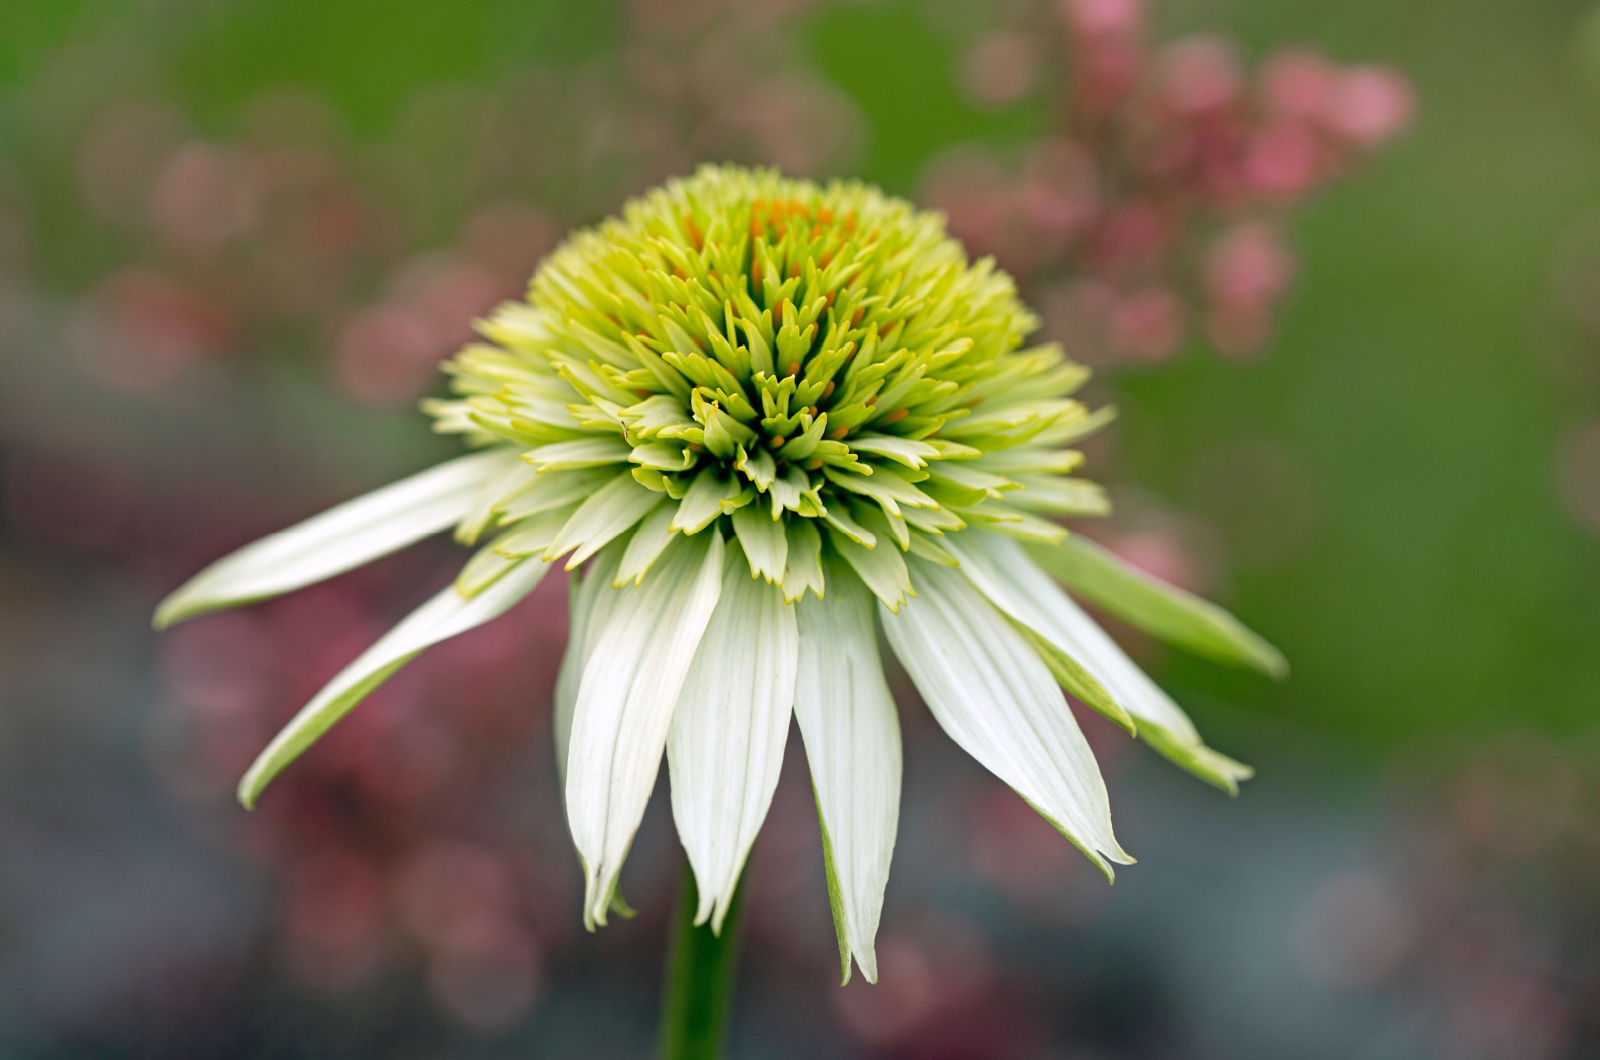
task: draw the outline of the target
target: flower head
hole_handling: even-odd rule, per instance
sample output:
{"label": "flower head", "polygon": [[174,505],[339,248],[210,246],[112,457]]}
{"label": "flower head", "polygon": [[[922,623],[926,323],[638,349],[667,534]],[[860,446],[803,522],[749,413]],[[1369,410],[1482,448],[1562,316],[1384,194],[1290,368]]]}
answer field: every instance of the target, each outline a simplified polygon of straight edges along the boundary
{"label": "flower head", "polygon": [[265,750],[240,784],[244,803],[377,685],[426,647],[505,613],[556,564],[574,573],[570,638],[555,691],[555,736],[569,823],[586,873],[585,922],[602,925],[617,902],[617,878],[666,753],[675,821],[699,883],[699,920],[719,927],[776,785],[791,714],[799,721],[815,787],[844,974],[852,956],[875,981],[873,943],[896,829],[901,765],[898,720],[878,659],[879,627],[947,733],[1024,797],[1103,870],[1131,861],[1114,837],[1104,781],[1058,684],[1188,769],[1231,791],[1249,770],[1205,747],[1186,717],[1052,579],[1167,640],[1225,660],[1279,672],[1282,657],[1222,611],[1135,572],[1051,520],[1106,512],[1103,492],[1071,474],[1082,458],[1068,446],[1107,421],[1070,397],[1088,376],[1054,347],[1023,347],[1034,320],[990,261],[970,263],[939,218],[856,182],[821,186],[762,171],[710,167],[631,203],[620,218],[573,237],[539,268],[525,301],[503,306],[481,328],[484,338],[449,362],[456,397],[428,404],[437,430],[460,434],[476,451],[261,541],[208,568],[161,605],[158,624],[292,590],[451,527],[463,544],[483,542],[457,578],[338,675]]}

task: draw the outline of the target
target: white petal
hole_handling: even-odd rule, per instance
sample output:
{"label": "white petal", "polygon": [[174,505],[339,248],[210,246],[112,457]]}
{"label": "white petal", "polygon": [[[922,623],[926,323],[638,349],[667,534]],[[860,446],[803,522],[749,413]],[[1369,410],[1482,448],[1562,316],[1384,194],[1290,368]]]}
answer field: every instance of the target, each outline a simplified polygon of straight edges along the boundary
{"label": "white petal", "polygon": [[249,808],[270,781],[356,705],[425,648],[499,617],[535,589],[549,566],[535,558],[524,561],[475,596],[466,599],[451,585],[416,610],[342,671],[307,704],[256,759],[239,784],[238,797]]}
{"label": "white petal", "polygon": [[1251,775],[1250,769],[1206,747],[1188,717],[1053,580],[1031,560],[1021,545],[1008,538],[974,531],[951,536],[945,544],[962,562],[961,570],[996,606],[1074,659],[1135,719],[1140,736],[1180,765],[1227,790],[1236,791],[1238,781]]}
{"label": "white petal", "polygon": [[679,836],[696,876],[699,901],[696,924],[709,920],[719,933],[750,848],[766,816],[778,780],[794,697],[798,637],[794,609],[784,603],[780,589],[750,576],[746,559],[735,549],[729,549],[721,594],[680,694],[667,741],[673,811]]}
{"label": "white petal", "polygon": [[1011,626],[960,572],[910,556],[919,595],[895,614],[880,606],[880,620],[889,641],[938,722],[955,741],[1020,794],[1110,876],[1108,861],[1132,863],[1113,836],[1107,792],[1095,759],[1050,672],[1021,633]]}
{"label": "white petal", "polygon": [[842,979],[848,981],[852,954],[868,982],[877,982],[875,939],[897,830],[902,768],[901,738],[895,706],[881,668],[874,625],[872,597],[855,576],[833,564],[828,577],[829,591],[825,599],[807,598],[796,605],[799,645],[795,713],[804,741],[821,823],[830,900],[840,945]]}
{"label": "white petal", "polygon": [[212,564],[163,601],[156,612],[155,626],[162,628],[207,612],[257,601],[310,585],[381,557],[455,524],[468,512],[481,487],[516,461],[516,450],[504,447],[461,457],[335,507],[292,528],[268,536]]}
{"label": "white petal", "polygon": [[569,578],[569,627],[567,644],[558,673],[553,694],[552,733],[557,765],[558,781],[564,791],[573,715],[584,670],[611,615],[614,602],[620,597],[611,588],[623,550],[619,542],[602,550],[586,572],[574,572]]}
{"label": "white petal", "polygon": [[[1047,617],[1050,609],[1039,602],[1042,589],[1014,584],[1019,572],[1010,568],[1021,548],[1000,536],[973,531],[945,538],[944,547],[978,589],[1007,616],[1017,623],[1060,684],[1068,691],[1134,735],[1138,730],[1127,707],[1098,679],[1099,667],[1090,667],[1084,659],[1086,653],[1076,638],[1061,635]],[[1036,569],[1028,565],[1027,570],[1037,574]]]}
{"label": "white petal", "polygon": [[605,923],[607,908],[623,861],[641,819],[659,768],[673,711],[693,657],[720,595],[724,548],[720,533],[713,530],[687,538],[674,539],[641,587],[613,590],[612,612],[585,667],[574,711],[565,788],[569,823],[584,867],[586,881],[585,920],[588,927]]}

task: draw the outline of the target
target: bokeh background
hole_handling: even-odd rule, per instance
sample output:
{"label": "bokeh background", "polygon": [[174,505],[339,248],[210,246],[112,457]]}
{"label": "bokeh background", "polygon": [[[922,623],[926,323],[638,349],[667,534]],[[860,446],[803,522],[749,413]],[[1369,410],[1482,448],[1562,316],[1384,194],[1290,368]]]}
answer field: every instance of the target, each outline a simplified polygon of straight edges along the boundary
{"label": "bokeh background", "polygon": [[1600,1056],[1600,24],[1587,0],[590,0],[3,0],[0,4],[0,1057],[621,1057],[650,1055],[663,942],[681,858],[658,796],[623,881],[640,917],[586,936],[548,748],[548,691],[565,636],[564,587],[553,578],[512,614],[416,661],[291,770],[251,816],[232,804],[233,781],[274,729],[332,673],[449,575],[454,549],[439,542],[287,599],[153,636],[147,618],[160,595],[227,549],[442,456],[414,408],[477,313],[516,292],[560,234],[702,159],[776,163],[799,175],[858,175],[947,211],[957,233],[1016,272],[1050,336],[1099,369],[1095,397],[1122,409],[1090,468],[1113,487],[1117,515],[1081,528],[1157,574],[1219,598],[1288,653],[1294,676],[1275,686],[1124,638],[1222,748],[1260,771],[1233,802],[1086,718],[1111,785],[1121,839],[1140,859],[1113,887],[945,739],[898,675],[908,747],[903,821],[879,944],[882,985],[840,987],[813,812],[797,741],[751,869],[749,936],[730,1044],[735,1058],[1571,1058]]}

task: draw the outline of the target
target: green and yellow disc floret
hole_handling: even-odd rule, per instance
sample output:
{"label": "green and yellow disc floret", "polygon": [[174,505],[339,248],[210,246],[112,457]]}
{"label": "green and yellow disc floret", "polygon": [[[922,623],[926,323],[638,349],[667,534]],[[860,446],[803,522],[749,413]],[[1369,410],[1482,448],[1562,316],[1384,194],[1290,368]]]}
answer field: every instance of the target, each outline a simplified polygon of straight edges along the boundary
{"label": "green and yellow disc floret", "polygon": [[972,525],[1040,541],[1058,541],[1066,531],[1041,516],[1102,513],[1106,503],[1098,486],[1069,476],[1081,457],[1064,447],[1106,421],[1069,397],[1089,375],[1052,346],[1020,348],[1037,321],[1019,302],[1013,282],[987,259],[971,264],[940,218],[854,181],[820,186],[760,171],[708,168],[632,202],[621,217],[574,236],[538,269],[525,302],[503,305],[480,329],[492,343],[467,347],[448,364],[458,398],[430,403],[437,429],[522,449],[522,464],[498,478],[462,534],[469,541],[491,525],[512,526],[491,551],[512,558],[537,551],[575,566],[615,537],[637,526],[617,581],[640,580],[674,533],[695,534],[715,525],[738,540],[755,574],[781,586],[788,600],[825,590],[819,554],[826,547],[841,555],[892,610],[912,591],[902,550],[954,566],[939,537]]}

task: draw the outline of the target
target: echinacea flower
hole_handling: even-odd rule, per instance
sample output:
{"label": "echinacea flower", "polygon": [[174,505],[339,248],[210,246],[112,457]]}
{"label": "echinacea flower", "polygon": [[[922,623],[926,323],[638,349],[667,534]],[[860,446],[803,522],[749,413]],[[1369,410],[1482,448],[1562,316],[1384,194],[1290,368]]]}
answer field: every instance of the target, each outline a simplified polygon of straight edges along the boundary
{"label": "echinacea flower", "polygon": [[697,921],[719,929],[774,792],[792,715],[797,719],[812,773],[844,977],[852,959],[875,982],[874,942],[897,825],[902,753],[896,711],[879,661],[879,628],[948,735],[1029,802],[1104,871],[1131,860],[1114,837],[1106,787],[1062,687],[1190,771],[1231,792],[1250,770],[1206,747],[1185,715],[1056,583],[1175,644],[1275,673],[1282,657],[1222,611],[1140,574],[1052,520],[1106,512],[1103,491],[1073,474],[1082,457],[1069,447],[1109,419],[1070,398],[1089,375],[1052,346],[1023,347],[1036,322],[989,260],[970,263],[938,217],[858,183],[810,184],[762,171],[710,167],[629,203],[621,217],[574,236],[538,269],[526,300],[500,307],[447,367],[456,397],[427,404],[438,431],[459,434],[474,451],[253,544],[205,570],[161,605],[158,626],[304,587],[452,527],[461,544],[483,542],[456,579],[343,670],[271,743],[240,782],[239,797],[249,807],[269,781],[366,695],[426,647],[504,614],[558,564],[572,572],[570,638],[555,690],[555,738],[571,832],[585,873],[584,921],[602,925],[665,752],[674,818],[698,885]]}

